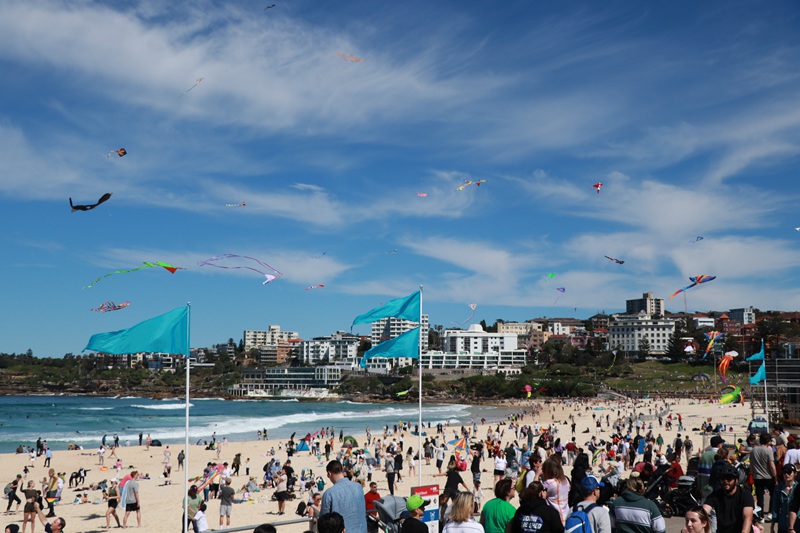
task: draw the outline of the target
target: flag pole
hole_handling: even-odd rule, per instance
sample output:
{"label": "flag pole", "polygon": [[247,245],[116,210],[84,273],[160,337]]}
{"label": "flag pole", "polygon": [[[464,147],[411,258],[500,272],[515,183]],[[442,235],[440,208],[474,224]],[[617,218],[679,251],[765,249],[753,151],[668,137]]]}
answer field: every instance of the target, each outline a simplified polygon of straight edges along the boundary
{"label": "flag pole", "polygon": [[420,331],[418,347],[418,368],[419,372],[418,391],[419,412],[418,415],[419,419],[418,426],[418,448],[417,453],[419,466],[418,467],[419,486],[422,486],[422,435],[423,431],[422,418],[422,332],[421,327],[423,323],[422,290],[423,288],[421,284],[419,288],[420,296],[420,315],[419,319]]}
{"label": "flag pole", "polygon": [[182,532],[187,532],[188,527],[188,493],[189,471],[189,432],[190,402],[190,326],[191,303],[187,302],[186,324],[187,338],[185,358],[185,439],[184,478],[184,506]]}

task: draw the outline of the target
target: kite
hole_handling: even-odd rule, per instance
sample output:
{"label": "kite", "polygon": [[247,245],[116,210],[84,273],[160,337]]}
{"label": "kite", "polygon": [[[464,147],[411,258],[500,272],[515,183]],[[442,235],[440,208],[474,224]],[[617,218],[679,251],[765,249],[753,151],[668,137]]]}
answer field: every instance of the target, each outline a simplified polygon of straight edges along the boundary
{"label": "kite", "polygon": [[472,311],[470,316],[464,321],[459,323],[453,322],[452,323],[457,325],[459,326],[463,326],[463,325],[474,317],[475,311],[477,307],[477,304],[468,304],[469,307]]}
{"label": "kite", "polygon": [[227,208],[228,207],[242,207],[246,206],[246,202],[240,202],[242,203],[232,204],[225,204]]}
{"label": "kite", "polygon": [[354,55],[350,54],[349,55],[341,52],[339,52],[336,56],[340,57],[346,61],[360,63],[364,61]]}
{"label": "kite", "polygon": [[670,296],[669,300],[673,299],[676,295],[689,289],[697,285],[708,282],[713,281],[717,276],[705,275],[698,276],[689,278],[692,283],[691,284],[680,289],[674,293]]}
{"label": "kite", "polygon": [[264,10],[270,9],[276,7],[276,4],[271,4],[273,5],[266,6]]}
{"label": "kite", "polygon": [[555,289],[560,293],[556,298],[553,305],[555,305],[557,302],[561,294],[564,294],[566,291],[567,290],[563,287],[559,287]]}
{"label": "kite", "polygon": [[318,288],[323,288],[326,286],[323,284],[315,284],[317,285],[312,285],[305,288],[306,291]]}
{"label": "kite", "polygon": [[485,183],[486,182],[485,178],[480,180],[475,180],[477,181],[469,180],[463,180],[465,183],[460,186],[455,190],[460,191],[462,191],[468,187],[469,186],[474,184],[475,185],[479,187],[480,187],[481,183]]}
{"label": "kite", "polygon": [[[252,257],[233,254],[224,254],[220,256],[214,256],[197,264],[201,267],[206,266],[211,266],[223,269],[244,269],[256,272],[265,276],[266,280],[262,284],[267,284],[284,275],[276,269],[261,261]],[[216,264],[214,263],[227,259],[234,259],[236,258],[244,259],[253,262],[258,265],[267,269],[272,273],[262,271],[261,269],[243,265],[227,266]]]}
{"label": "kite", "polygon": [[394,250],[389,250],[384,253],[386,254],[397,254],[398,250],[396,249],[392,249]]}
{"label": "kite", "polygon": [[111,155],[116,153],[119,157],[124,157],[127,153],[126,149],[125,148],[121,148],[117,150],[112,150],[107,153],[107,157],[111,158]]}
{"label": "kite", "polygon": [[533,390],[530,384],[526,384],[523,389],[527,394],[526,398],[530,398]]}
{"label": "kite", "polygon": [[614,357],[613,358],[611,365],[608,367],[607,371],[610,371],[611,369],[614,365],[615,364],[618,352],[618,350],[613,350],[612,352]]}
{"label": "kite", "polygon": [[625,263],[625,261],[610,257],[611,256],[603,256],[606,258],[616,263],[621,265]]}
{"label": "kite", "polygon": [[93,209],[110,199],[113,193],[105,193],[95,204],[83,205],[74,205],[71,198],[69,198],[69,202],[73,212],[78,211],[88,211]]}
{"label": "kite", "polygon": [[733,359],[739,355],[737,351],[731,351],[725,353],[718,366],[719,373],[721,378],[723,382],[727,383],[726,375],[729,367]]}
{"label": "kite", "polygon": [[727,404],[732,403],[736,401],[741,397],[743,400],[743,396],[740,387],[735,387],[732,391],[724,394],[720,397],[719,402],[721,404]]}
{"label": "kite", "polygon": [[556,273],[550,273],[546,274],[542,281],[548,281],[556,277]]}
{"label": "kite", "polygon": [[409,394],[409,393],[413,388],[413,387],[403,391],[402,391],[395,393],[396,397],[403,397]]}
{"label": "kite", "polygon": [[417,196],[423,198],[428,196],[428,193],[423,193],[419,192],[418,191]]}
{"label": "kite", "polygon": [[720,332],[716,331],[712,331],[704,334],[705,338],[709,341],[704,354],[703,359],[705,359],[711,349],[716,341],[720,341],[724,334]]}
{"label": "kite", "polygon": [[181,94],[181,98],[187,94],[201,83],[204,79],[203,77],[196,79],[196,81],[194,85],[185,91]]}
{"label": "kite", "polygon": [[173,274],[178,270],[182,270],[185,268],[174,266],[170,264],[162,262],[144,262],[143,266],[138,267],[133,269],[119,270],[109,273],[98,278],[83,288],[90,288],[104,278],[117,274],[121,274],[133,272],[147,268],[158,267],[162,267]]}
{"label": "kite", "polygon": [[800,232],[800,227],[796,227],[795,230]]}
{"label": "kite", "polygon": [[697,236],[695,240],[694,241],[690,241],[690,243],[695,243],[700,241],[704,239],[704,237],[702,236]]}
{"label": "kite", "polygon": [[90,309],[91,311],[104,313],[123,309],[131,304],[131,302],[121,302],[120,304],[116,304],[112,301],[105,301],[97,308]]}
{"label": "kite", "polygon": [[596,189],[596,193],[599,194],[601,189],[604,184],[601,182],[599,182],[592,185],[592,187]]}

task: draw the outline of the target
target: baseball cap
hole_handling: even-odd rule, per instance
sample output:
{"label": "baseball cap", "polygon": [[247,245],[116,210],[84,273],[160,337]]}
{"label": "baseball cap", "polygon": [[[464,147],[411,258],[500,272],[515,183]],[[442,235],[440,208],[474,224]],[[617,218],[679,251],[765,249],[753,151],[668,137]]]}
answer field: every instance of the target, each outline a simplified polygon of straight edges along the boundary
{"label": "baseball cap", "polygon": [[784,464],[782,467],[782,472],[785,473],[793,472],[797,472],[797,470],[794,464]]}
{"label": "baseball cap", "polygon": [[712,447],[716,447],[725,442],[720,435],[714,435],[710,440],[710,444]]}
{"label": "baseball cap", "polygon": [[731,464],[726,462],[725,464],[720,467],[718,474],[719,478],[729,477],[733,477],[738,478],[738,473],[735,467]]}
{"label": "baseball cap", "polygon": [[419,495],[415,494],[408,498],[406,503],[406,507],[408,511],[413,511],[422,507],[424,507],[430,504],[430,500],[425,500]]}
{"label": "baseball cap", "polygon": [[604,487],[606,485],[600,481],[594,476],[588,475],[582,479],[580,483],[582,490],[589,492],[594,490],[600,487]]}

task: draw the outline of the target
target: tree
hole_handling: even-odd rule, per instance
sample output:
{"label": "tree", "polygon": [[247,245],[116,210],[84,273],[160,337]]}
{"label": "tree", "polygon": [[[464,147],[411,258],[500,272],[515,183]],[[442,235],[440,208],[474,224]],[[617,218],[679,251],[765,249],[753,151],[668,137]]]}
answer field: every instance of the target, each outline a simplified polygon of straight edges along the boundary
{"label": "tree", "polygon": [[649,341],[646,337],[642,337],[639,342],[639,357],[644,358],[649,356],[651,347]]}
{"label": "tree", "polygon": [[668,346],[667,355],[672,361],[677,361],[683,358],[685,354],[683,350],[684,347],[681,339],[685,334],[683,328],[676,322],[674,331],[673,332],[669,339]]}

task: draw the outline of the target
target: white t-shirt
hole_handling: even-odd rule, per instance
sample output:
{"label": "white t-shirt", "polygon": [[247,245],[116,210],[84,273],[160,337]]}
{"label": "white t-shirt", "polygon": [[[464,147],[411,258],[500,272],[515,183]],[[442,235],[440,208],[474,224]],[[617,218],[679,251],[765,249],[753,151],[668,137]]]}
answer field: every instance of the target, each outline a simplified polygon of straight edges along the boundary
{"label": "white t-shirt", "polygon": [[499,457],[499,456],[494,458],[495,470],[499,470],[505,472],[506,467],[507,463],[506,459],[503,457]]}
{"label": "white t-shirt", "polygon": [[210,530],[207,522],[206,517],[203,511],[198,510],[195,515],[194,520],[197,532],[204,532]]}

